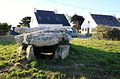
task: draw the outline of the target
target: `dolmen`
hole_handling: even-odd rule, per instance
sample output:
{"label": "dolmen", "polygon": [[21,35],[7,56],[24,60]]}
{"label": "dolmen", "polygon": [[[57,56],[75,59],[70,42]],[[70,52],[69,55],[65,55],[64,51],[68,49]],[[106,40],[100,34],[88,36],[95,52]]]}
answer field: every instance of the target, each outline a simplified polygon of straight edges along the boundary
{"label": "dolmen", "polygon": [[[65,29],[57,28],[51,28],[43,29],[42,27],[42,29],[38,27],[34,28],[17,28],[16,31],[17,32],[21,35],[19,35],[15,36],[15,39],[17,43],[19,43],[20,46],[17,51],[18,51],[19,55],[21,54],[22,50],[25,50],[26,54],[26,59],[27,57],[28,61],[33,59],[37,57],[35,57],[36,53],[38,55],[44,53],[44,55],[48,53],[52,53],[50,52],[52,51],[53,58],[61,58],[63,59],[67,57],[69,53],[69,49],[70,47],[69,42],[72,38],[71,36],[67,34]],[[41,50],[38,50],[39,49]]]}

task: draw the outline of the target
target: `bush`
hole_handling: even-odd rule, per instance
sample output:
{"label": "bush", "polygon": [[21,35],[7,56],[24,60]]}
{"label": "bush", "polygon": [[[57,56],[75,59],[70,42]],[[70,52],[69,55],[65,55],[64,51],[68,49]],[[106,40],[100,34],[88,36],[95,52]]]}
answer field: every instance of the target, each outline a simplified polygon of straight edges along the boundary
{"label": "bush", "polygon": [[0,35],[4,35],[10,30],[11,26],[11,25],[6,24],[8,23],[0,23]]}
{"label": "bush", "polygon": [[111,40],[120,40],[120,30],[117,28],[108,26],[100,25],[98,26],[94,29],[93,39],[94,38],[100,39]]}
{"label": "bush", "polygon": [[111,33],[111,37],[109,37],[113,40],[120,40],[120,30],[116,28],[112,28]]}

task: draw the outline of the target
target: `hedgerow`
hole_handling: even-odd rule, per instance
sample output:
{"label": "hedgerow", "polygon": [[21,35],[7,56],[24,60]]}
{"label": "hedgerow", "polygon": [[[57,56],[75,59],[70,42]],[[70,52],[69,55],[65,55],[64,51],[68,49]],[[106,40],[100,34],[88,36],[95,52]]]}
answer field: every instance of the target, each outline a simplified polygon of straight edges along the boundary
{"label": "hedgerow", "polygon": [[97,26],[94,30],[93,38],[99,39],[112,40],[120,40],[120,30],[117,28],[109,26],[108,26],[101,25]]}

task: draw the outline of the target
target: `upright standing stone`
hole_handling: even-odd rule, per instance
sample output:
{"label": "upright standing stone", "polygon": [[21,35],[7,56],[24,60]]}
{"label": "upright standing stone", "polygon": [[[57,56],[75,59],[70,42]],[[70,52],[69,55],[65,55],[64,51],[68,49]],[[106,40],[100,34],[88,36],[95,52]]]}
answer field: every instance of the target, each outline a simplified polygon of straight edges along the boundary
{"label": "upright standing stone", "polygon": [[55,52],[55,53],[54,57],[57,58],[62,58],[63,59],[67,57],[69,53],[69,50],[70,46],[68,45],[62,45],[60,46],[59,46]]}
{"label": "upright standing stone", "polygon": [[26,56],[28,60],[29,61],[35,58],[34,56],[34,52],[33,47],[32,45],[28,45],[27,49],[26,50],[27,56]]}
{"label": "upright standing stone", "polygon": [[18,55],[20,56],[21,55],[23,46],[20,46],[17,50]]}
{"label": "upright standing stone", "polygon": [[63,45],[61,46],[62,50],[62,54],[61,58],[63,59],[67,57],[69,53],[69,50],[70,46],[68,45]]}

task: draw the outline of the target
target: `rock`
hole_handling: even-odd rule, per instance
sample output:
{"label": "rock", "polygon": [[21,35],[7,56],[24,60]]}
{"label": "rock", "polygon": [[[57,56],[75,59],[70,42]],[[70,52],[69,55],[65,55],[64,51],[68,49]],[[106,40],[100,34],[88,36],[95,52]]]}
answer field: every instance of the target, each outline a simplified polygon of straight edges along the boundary
{"label": "rock", "polygon": [[[62,29],[57,28],[51,29],[40,30],[40,28],[36,29],[37,28],[24,28],[28,30],[27,31],[25,30],[20,31],[21,33],[25,33],[23,34],[22,34],[15,36],[15,39],[17,43],[21,44],[22,47],[19,48],[18,52],[21,52],[22,48],[25,47],[24,51],[25,50],[26,50],[27,56],[26,56],[28,60],[32,60],[33,57],[34,59],[34,54],[33,47],[37,47],[50,46],[64,44],[68,44],[69,42],[72,38],[70,35],[66,34],[64,30]],[[60,45],[62,46],[58,46],[57,51],[56,49],[55,53],[56,51],[55,56],[57,58],[61,57],[62,59],[66,58],[69,52],[69,47],[71,46],[65,45]],[[64,43],[64,41],[66,42],[68,43]],[[27,50],[26,48],[27,46]]]}
{"label": "rock", "polygon": [[29,33],[31,28],[25,27],[16,27],[15,30],[15,32],[20,33],[18,34]]}
{"label": "rock", "polygon": [[62,37],[62,33],[55,33],[51,32],[47,33],[35,32],[31,32],[33,33],[28,33],[19,35],[15,37],[15,39],[17,43],[31,45],[40,47],[45,46],[49,46],[57,44],[62,41],[63,35]]}
{"label": "rock", "polygon": [[32,28],[24,27],[17,27],[15,28],[15,32],[19,33],[20,34],[33,32],[37,31],[41,31],[52,30],[52,31],[55,30],[55,31],[58,30],[65,30],[59,26],[57,27],[52,28],[54,27],[50,28],[52,27],[43,27],[45,28],[41,27],[36,27]]}
{"label": "rock", "polygon": [[48,46],[57,44],[62,41],[62,38],[64,38],[68,40],[69,41],[73,38],[69,35],[63,32],[60,32],[64,30],[58,29],[60,30],[56,29],[58,30],[52,29],[53,30],[49,29],[51,30],[41,30],[33,32],[23,34],[15,36],[15,39],[17,43],[24,44],[28,44],[26,45],[30,44],[34,46],[38,46],[39,47],[44,46]]}
{"label": "rock", "polygon": [[69,34],[64,34],[64,39],[69,41],[73,39]]}
{"label": "rock", "polygon": [[62,58],[63,59],[67,57],[69,53],[69,50],[70,46],[68,45],[60,45],[55,52],[55,58]]}
{"label": "rock", "polygon": [[20,56],[22,51],[22,47],[24,46],[20,46],[17,50],[18,55]]}
{"label": "rock", "polygon": [[28,45],[27,49],[26,50],[27,56],[26,56],[28,60],[29,61],[35,58],[34,56],[34,52],[33,47],[32,45]]}

